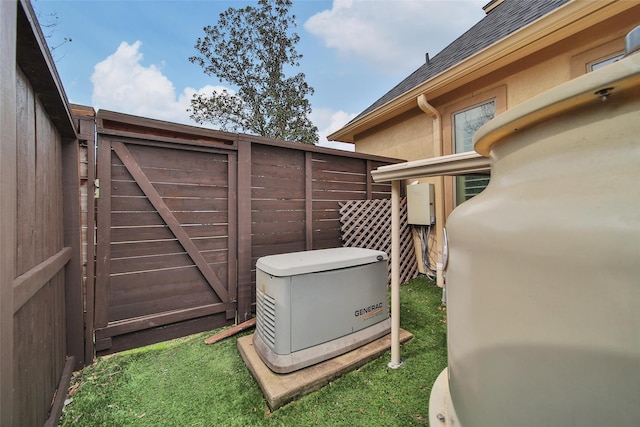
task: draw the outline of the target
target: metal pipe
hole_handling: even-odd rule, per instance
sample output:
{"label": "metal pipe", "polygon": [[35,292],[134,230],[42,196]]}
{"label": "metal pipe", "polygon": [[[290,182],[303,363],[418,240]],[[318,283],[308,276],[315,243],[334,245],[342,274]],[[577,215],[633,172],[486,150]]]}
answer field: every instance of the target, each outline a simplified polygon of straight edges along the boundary
{"label": "metal pipe", "polygon": [[[422,94],[417,97],[417,103],[420,109],[432,118],[433,126],[432,130],[433,136],[434,158],[440,158],[443,154],[443,144],[442,117],[439,111],[429,103],[425,95]],[[442,233],[444,226],[445,213],[444,206],[444,177],[439,175],[436,179],[436,187],[441,194],[440,203],[436,203],[436,241],[441,243],[443,238]],[[436,277],[437,286],[444,288],[444,277],[440,272]],[[438,247],[438,263],[441,263],[442,251],[441,247]]]}
{"label": "metal pipe", "polygon": [[400,347],[399,333],[400,325],[400,247],[400,238],[399,234],[400,222],[400,181],[396,180],[392,182],[391,205],[392,216],[391,233],[391,360],[387,365],[393,369],[399,368],[402,364],[399,347]]}

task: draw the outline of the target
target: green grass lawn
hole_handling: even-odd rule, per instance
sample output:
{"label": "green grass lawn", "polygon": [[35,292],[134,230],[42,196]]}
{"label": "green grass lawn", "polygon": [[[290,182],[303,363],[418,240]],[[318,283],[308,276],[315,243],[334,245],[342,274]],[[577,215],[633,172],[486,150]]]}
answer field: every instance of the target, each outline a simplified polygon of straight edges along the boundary
{"label": "green grass lawn", "polygon": [[401,287],[401,327],[414,334],[414,338],[400,348],[404,364],[398,369],[389,369],[390,351],[373,361],[337,379],[321,389],[271,413],[257,384],[242,361],[236,346],[239,335],[211,345],[204,345],[204,339],[218,331],[212,331],[101,358],[75,376],[71,384],[69,402],[60,421],[62,426],[208,426],[407,426],[428,424],[428,402],[431,388],[437,376],[446,365],[446,313],[440,305],[441,291],[434,283],[421,276]]}

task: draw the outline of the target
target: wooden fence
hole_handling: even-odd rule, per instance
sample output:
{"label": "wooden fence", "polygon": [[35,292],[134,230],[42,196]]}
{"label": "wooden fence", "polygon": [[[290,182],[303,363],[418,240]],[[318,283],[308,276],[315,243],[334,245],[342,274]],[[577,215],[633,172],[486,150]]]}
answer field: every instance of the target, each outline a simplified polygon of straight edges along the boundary
{"label": "wooden fence", "polygon": [[341,246],[339,201],[389,198],[390,185],[372,183],[370,171],[398,160],[208,130],[102,111],[95,117],[92,109],[76,106],[74,118],[29,0],[0,1],[0,246],[0,425],[55,425],[62,410],[71,373],[91,362],[97,349],[106,353],[212,328],[251,317],[255,302],[255,261],[263,255]]}
{"label": "wooden fence", "polygon": [[0,142],[0,330],[0,426],[20,426],[55,425],[61,412],[72,370],[84,366],[82,297],[81,292],[78,174],[78,145],[67,102],[33,10],[27,1],[4,2],[0,3]]}
{"label": "wooden fence", "polygon": [[[373,183],[370,170],[399,160],[211,130],[100,110],[97,114],[97,188],[88,171],[86,194],[89,218],[94,195],[98,192],[95,228],[88,217],[89,242],[94,240],[90,233],[95,229],[95,282],[92,275],[93,245],[87,245],[87,314],[92,313],[97,354],[105,354],[247,320],[255,310],[255,264],[258,257],[280,253],[342,246],[340,203],[345,201],[390,198],[390,185]],[[90,121],[86,108],[80,122]],[[95,152],[89,140],[87,153]]]}

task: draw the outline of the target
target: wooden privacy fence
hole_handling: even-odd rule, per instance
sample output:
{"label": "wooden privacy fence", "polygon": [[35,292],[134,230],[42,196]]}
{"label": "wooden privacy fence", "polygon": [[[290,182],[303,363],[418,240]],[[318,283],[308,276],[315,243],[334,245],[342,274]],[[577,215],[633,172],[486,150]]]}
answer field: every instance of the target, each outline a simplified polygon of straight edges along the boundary
{"label": "wooden privacy fence", "polygon": [[[391,201],[387,199],[378,199],[376,200],[355,200],[340,203],[341,225],[343,245],[349,247],[359,247],[384,251],[391,257]],[[417,266],[412,230],[407,220],[407,199],[403,197],[400,201],[400,228],[399,232],[400,240],[400,283],[404,283],[417,276],[419,272]],[[389,261],[388,270],[388,283],[391,284],[391,264]]]}
{"label": "wooden privacy fence", "polygon": [[[376,184],[371,180],[370,170],[399,160],[217,131],[148,119],[107,111],[98,111],[97,116],[97,188],[92,176],[87,176],[88,207],[96,194],[95,283],[92,279],[93,266],[87,265],[88,312],[92,313],[97,353],[104,354],[248,320],[255,308],[255,261],[265,255],[342,246],[339,203],[344,201],[390,198],[390,184]],[[93,245],[87,245],[88,259],[94,260]],[[89,142],[87,151],[89,160],[94,150]],[[88,218],[89,235],[95,229]],[[80,120],[92,120],[85,115]]]}
{"label": "wooden privacy fence", "polygon": [[0,94],[0,280],[0,426],[23,426],[56,425],[61,412],[72,371],[84,366],[83,343],[83,322],[80,263],[78,148],[75,131],[67,102],[33,10],[27,1],[13,2],[2,1],[0,5]]}
{"label": "wooden privacy fence", "polygon": [[63,89],[29,0],[0,1],[0,279],[0,426],[55,425],[62,410],[72,371],[91,363],[95,353],[109,353],[249,319],[255,309],[255,259],[270,254],[341,246],[339,201],[390,198],[390,185],[372,183],[370,171],[398,160],[208,130],[103,111],[96,115],[90,107],[75,106],[73,118]]}

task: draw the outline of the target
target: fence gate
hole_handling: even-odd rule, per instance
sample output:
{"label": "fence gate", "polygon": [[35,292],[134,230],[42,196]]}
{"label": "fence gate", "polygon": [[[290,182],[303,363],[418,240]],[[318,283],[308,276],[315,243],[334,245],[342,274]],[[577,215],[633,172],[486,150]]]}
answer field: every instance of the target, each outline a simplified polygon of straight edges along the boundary
{"label": "fence gate", "polygon": [[99,112],[98,116],[97,199],[95,310],[94,326],[97,354],[105,354],[215,328],[234,323],[236,310],[236,223],[237,143],[232,140],[209,140],[197,135],[178,134],[154,125],[156,136],[145,135],[140,124],[109,122],[109,112]]}

